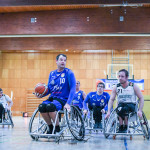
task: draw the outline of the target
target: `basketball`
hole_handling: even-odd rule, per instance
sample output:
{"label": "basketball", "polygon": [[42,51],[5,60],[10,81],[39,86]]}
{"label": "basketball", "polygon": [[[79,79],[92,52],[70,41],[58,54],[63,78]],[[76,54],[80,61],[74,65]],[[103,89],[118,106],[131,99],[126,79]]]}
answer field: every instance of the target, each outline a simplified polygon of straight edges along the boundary
{"label": "basketball", "polygon": [[46,84],[44,83],[38,83],[35,87],[35,93],[41,94],[43,96],[48,92],[48,88]]}

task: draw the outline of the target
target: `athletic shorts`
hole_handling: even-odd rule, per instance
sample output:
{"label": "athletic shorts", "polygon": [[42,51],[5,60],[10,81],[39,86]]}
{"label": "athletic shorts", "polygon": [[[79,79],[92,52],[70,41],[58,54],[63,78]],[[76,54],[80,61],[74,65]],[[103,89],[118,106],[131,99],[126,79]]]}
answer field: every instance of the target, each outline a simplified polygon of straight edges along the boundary
{"label": "athletic shorts", "polygon": [[62,103],[60,99],[56,99],[54,98],[53,100],[51,99],[52,100],[48,99],[42,102],[42,104],[46,104],[53,103],[56,107],[56,109],[57,111],[62,110],[64,105],[63,102]]}

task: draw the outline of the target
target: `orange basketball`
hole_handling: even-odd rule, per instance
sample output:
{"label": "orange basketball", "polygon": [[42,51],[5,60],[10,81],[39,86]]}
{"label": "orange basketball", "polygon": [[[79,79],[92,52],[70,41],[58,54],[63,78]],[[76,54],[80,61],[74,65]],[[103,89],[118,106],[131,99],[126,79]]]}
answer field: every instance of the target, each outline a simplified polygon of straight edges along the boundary
{"label": "orange basketball", "polygon": [[38,83],[35,87],[35,93],[36,93],[40,94],[44,96],[48,91],[48,88],[46,84],[44,83]]}

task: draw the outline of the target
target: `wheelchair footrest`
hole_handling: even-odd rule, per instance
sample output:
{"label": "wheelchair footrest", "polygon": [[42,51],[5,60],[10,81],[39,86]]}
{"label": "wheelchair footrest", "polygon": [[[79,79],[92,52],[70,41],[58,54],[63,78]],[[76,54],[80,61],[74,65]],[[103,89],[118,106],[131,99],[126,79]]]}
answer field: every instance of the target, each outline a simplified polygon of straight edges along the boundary
{"label": "wheelchair footrest", "polygon": [[112,135],[125,135],[129,136],[134,135],[144,135],[141,133],[133,133],[135,134],[129,133],[109,133],[105,132],[105,134]]}

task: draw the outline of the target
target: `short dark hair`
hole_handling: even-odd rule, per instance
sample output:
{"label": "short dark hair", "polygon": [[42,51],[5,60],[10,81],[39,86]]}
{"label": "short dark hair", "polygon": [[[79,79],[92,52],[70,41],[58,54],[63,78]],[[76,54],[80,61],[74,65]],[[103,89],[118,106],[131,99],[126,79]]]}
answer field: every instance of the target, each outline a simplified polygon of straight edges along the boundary
{"label": "short dark hair", "polygon": [[1,89],[0,87],[0,91],[4,91]]}
{"label": "short dark hair", "polygon": [[128,71],[126,69],[123,69],[119,70],[119,73],[122,72],[124,72],[126,77],[130,76],[129,75]]}
{"label": "short dark hair", "polygon": [[67,61],[67,56],[64,54],[60,54],[56,56],[56,60],[58,61],[59,57],[62,55],[64,58],[65,56]]}
{"label": "short dark hair", "polygon": [[98,83],[97,86],[98,88],[98,85],[103,85],[103,88],[105,88],[105,84],[102,82]]}

